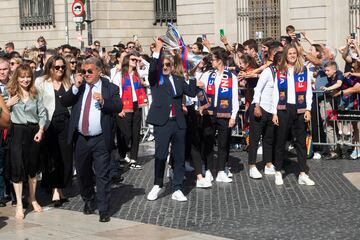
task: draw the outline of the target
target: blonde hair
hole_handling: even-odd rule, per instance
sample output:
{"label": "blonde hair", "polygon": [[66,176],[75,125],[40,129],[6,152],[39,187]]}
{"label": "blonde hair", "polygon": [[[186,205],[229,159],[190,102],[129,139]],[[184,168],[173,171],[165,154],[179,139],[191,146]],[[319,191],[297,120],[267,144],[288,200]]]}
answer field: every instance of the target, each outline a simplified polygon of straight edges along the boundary
{"label": "blonde hair", "polygon": [[297,54],[297,59],[294,66],[294,73],[298,73],[296,74],[303,72],[304,68],[304,61],[302,57],[300,56],[298,51],[295,45],[293,44],[288,44],[290,45],[286,45],[283,51],[281,59],[279,65],[279,71],[283,73],[287,71],[288,67],[287,64],[287,55],[290,49],[295,49]]}
{"label": "blonde hair", "polygon": [[30,94],[31,97],[34,98],[37,96],[37,92],[34,83],[34,79],[33,72],[29,65],[27,64],[21,64],[15,71],[7,85],[7,90],[11,96],[19,95],[22,99],[23,95],[22,90],[19,81],[18,82],[19,77],[26,75],[30,77],[31,77],[31,81],[29,85],[28,90]]}

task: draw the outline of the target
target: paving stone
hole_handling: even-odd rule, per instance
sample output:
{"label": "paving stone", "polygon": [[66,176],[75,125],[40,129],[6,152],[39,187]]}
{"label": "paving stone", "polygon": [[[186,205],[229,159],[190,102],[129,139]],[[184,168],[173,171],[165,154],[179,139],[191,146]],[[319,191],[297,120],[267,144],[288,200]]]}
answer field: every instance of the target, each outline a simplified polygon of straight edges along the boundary
{"label": "paving stone", "polygon": [[[187,195],[188,201],[184,203],[176,202],[171,199],[171,186],[169,179],[165,178],[164,187],[158,200],[152,202],[146,201],[146,194],[152,189],[154,169],[153,150],[153,143],[141,144],[139,163],[143,166],[143,170],[129,170],[122,175],[126,178],[122,185],[112,189],[111,207],[114,217],[148,223],[235,239],[360,239],[360,193],[343,174],[354,172],[360,172],[360,161],[355,161],[343,159],[329,161],[323,160],[309,160],[310,176],[316,182],[316,186],[303,186],[298,184],[294,170],[296,166],[295,159],[286,162],[285,171],[284,186],[275,186],[273,176],[264,176],[262,180],[254,180],[249,178],[247,166],[247,154],[243,152],[231,152],[230,164],[234,173],[234,182],[229,184],[213,182],[213,187],[209,189],[199,189],[195,188],[194,176],[187,174],[184,191]],[[78,192],[76,180],[73,187],[67,191],[72,197],[70,203],[65,204],[63,208],[82,212],[83,204]]]}

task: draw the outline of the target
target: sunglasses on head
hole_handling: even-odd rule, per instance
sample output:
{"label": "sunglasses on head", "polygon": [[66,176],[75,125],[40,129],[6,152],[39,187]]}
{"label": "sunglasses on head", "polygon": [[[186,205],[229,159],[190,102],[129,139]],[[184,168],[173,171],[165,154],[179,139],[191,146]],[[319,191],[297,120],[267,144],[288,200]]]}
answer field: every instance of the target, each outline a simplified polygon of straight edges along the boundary
{"label": "sunglasses on head", "polygon": [[93,74],[93,71],[90,69],[87,70],[83,69],[82,68],[81,73],[85,75],[86,73],[91,74]]}
{"label": "sunglasses on head", "polygon": [[66,69],[66,65],[57,65],[59,66],[54,66],[55,71],[56,70],[61,70],[59,69],[65,70]]}

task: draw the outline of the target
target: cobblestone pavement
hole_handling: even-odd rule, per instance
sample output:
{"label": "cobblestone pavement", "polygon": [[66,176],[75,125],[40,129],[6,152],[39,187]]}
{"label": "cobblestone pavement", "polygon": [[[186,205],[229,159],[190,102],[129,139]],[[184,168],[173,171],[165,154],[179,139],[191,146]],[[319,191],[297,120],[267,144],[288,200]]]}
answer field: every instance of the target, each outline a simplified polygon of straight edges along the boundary
{"label": "cobblestone pavement", "polygon": [[[111,202],[113,217],[174,228],[182,229],[235,239],[360,239],[360,192],[344,177],[343,173],[354,172],[360,172],[360,161],[344,160],[308,160],[311,171],[310,176],[316,181],[316,186],[302,186],[297,184],[297,180],[295,175],[296,167],[294,160],[288,161],[285,167],[286,172],[283,186],[275,186],[273,176],[266,176],[261,180],[253,180],[249,178],[247,168],[247,154],[243,152],[231,152],[230,164],[234,173],[234,182],[229,184],[214,182],[212,189],[195,189],[194,177],[187,173],[185,192],[188,198],[188,202],[182,203],[171,200],[170,182],[166,178],[165,189],[157,201],[152,202],[146,201],[146,195],[153,185],[153,145],[148,143],[141,146],[141,156],[139,161],[143,166],[143,170],[129,170],[123,174],[125,178],[123,184],[113,187]],[[76,183],[73,188],[68,192],[74,196],[63,208],[82,212],[83,203],[76,192]]]}

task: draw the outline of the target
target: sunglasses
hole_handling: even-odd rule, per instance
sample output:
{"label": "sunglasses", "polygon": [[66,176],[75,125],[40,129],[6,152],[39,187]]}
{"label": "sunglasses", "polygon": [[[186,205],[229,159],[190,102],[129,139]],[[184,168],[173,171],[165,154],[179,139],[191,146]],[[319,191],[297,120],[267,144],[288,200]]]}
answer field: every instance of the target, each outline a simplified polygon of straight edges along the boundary
{"label": "sunglasses", "polygon": [[86,73],[91,74],[93,74],[93,70],[89,69],[88,70],[82,69],[81,72],[84,76]]}
{"label": "sunglasses", "polygon": [[131,45],[127,47],[130,49],[132,49],[136,47]]}
{"label": "sunglasses", "polygon": [[95,47],[99,47],[101,46],[96,44]]}
{"label": "sunglasses", "polygon": [[18,63],[14,62],[10,62],[11,67],[12,66]]}
{"label": "sunglasses", "polygon": [[54,66],[55,71],[56,70],[61,70],[59,69],[64,70],[66,69],[66,65],[57,65],[59,66]]}
{"label": "sunglasses", "polygon": [[78,63],[76,62],[78,61],[72,61],[69,63],[74,64]]}
{"label": "sunglasses", "polygon": [[169,67],[171,67],[171,63],[164,63],[164,66]]}
{"label": "sunglasses", "polygon": [[138,60],[134,58],[130,59],[130,61],[137,62]]}

